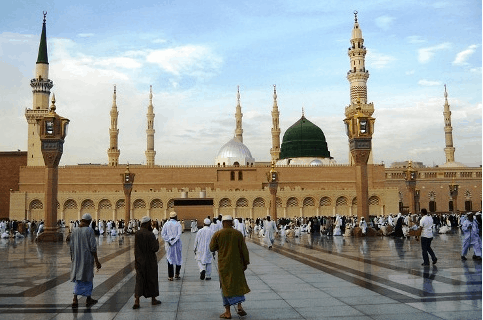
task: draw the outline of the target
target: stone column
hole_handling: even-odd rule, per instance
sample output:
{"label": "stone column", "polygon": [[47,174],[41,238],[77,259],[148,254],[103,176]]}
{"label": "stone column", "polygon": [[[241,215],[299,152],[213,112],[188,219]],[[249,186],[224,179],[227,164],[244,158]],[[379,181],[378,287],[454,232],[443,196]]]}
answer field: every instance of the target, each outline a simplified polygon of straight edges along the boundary
{"label": "stone column", "polygon": [[357,215],[359,219],[359,221],[362,216],[367,222],[369,218],[368,191],[368,183],[367,162],[369,158],[370,150],[362,150],[352,149],[351,151],[355,163],[354,165],[356,180],[357,211]]}

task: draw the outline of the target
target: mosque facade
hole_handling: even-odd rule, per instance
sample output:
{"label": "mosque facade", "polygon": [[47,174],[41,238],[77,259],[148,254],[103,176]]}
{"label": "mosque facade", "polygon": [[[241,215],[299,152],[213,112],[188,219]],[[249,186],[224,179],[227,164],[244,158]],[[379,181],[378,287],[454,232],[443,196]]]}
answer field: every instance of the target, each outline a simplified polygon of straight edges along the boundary
{"label": "mosque facade", "polygon": [[[120,149],[118,143],[118,113],[116,101],[116,87],[110,112],[111,120],[109,131],[110,139],[106,165],[70,165],[59,167],[59,179],[57,203],[58,219],[77,220],[87,211],[98,219],[123,219],[125,207],[122,180],[123,173],[127,170],[136,175],[131,196],[131,217],[139,219],[146,215],[159,220],[168,218],[177,198],[204,198],[213,200],[213,207],[206,215],[230,214],[236,217],[253,218],[263,217],[270,214],[269,174],[271,167],[270,163],[256,162],[247,146],[243,142],[242,115],[239,89],[235,117],[235,134],[220,150],[212,166],[168,166],[155,163],[154,107],[151,87],[147,112],[147,130],[146,165],[123,165],[119,163]],[[279,175],[276,203],[278,217],[357,215],[356,179],[355,168],[350,157],[349,164],[338,164],[331,155],[323,130],[303,116],[286,130],[281,144],[276,86],[273,91],[271,160]],[[49,77],[46,35],[46,24],[44,19],[35,76],[31,81],[33,96],[33,107],[25,111],[29,132],[26,165],[19,168],[18,187],[10,191],[9,218],[14,219],[44,219],[44,167],[36,121],[48,112],[50,92],[54,82]],[[481,168],[470,168],[454,161],[454,148],[452,139],[451,114],[446,91],[444,108],[446,147],[446,164],[439,167],[425,167],[416,163],[412,168],[416,175],[417,200],[418,208],[426,207],[435,212],[454,210],[481,210]],[[409,197],[405,173],[411,163],[405,162],[386,168],[384,164],[373,164],[370,155],[367,175],[369,190],[369,215],[386,215],[408,210]],[[345,115],[349,116],[357,110],[369,117],[374,113],[374,104],[367,101],[367,82],[369,74],[365,67],[366,50],[360,27],[356,16],[348,53],[351,66],[347,76],[350,86],[350,105],[345,108]],[[459,196],[448,191],[449,185],[459,185]]]}

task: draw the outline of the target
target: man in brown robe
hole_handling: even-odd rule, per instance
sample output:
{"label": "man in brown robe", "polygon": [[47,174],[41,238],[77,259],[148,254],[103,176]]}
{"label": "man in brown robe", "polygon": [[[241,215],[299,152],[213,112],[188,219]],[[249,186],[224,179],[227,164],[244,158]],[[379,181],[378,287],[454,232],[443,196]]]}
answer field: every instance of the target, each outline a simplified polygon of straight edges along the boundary
{"label": "man in brown robe", "polygon": [[136,280],[135,289],[135,301],[132,309],[137,309],[140,307],[139,300],[140,296],[147,298],[151,297],[152,301],[151,300],[152,305],[157,305],[162,303],[155,298],[159,295],[158,269],[156,253],[159,249],[159,243],[152,231],[151,220],[148,216],[142,218],[141,223],[141,228],[135,234],[135,246],[134,250],[135,258]]}
{"label": "man in brown robe", "polygon": [[225,313],[221,314],[219,318],[231,319],[230,305],[237,305],[237,315],[244,316],[247,314],[242,307],[242,303],[245,299],[244,295],[250,291],[246,281],[244,272],[249,264],[249,253],[242,233],[232,227],[233,219],[230,215],[225,215],[222,219],[223,228],[219,231],[215,232],[210,243],[210,251],[214,252],[218,250],[218,265],[220,284],[222,290],[223,304],[225,308]]}

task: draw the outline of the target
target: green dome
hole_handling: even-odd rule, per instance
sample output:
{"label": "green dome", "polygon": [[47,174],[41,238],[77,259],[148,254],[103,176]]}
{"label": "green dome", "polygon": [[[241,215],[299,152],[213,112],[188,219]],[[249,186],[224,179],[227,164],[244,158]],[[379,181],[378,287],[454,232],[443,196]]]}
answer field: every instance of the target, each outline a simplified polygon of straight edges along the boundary
{"label": "green dome", "polygon": [[320,128],[302,116],[297,122],[287,129],[283,137],[283,141],[281,146],[280,159],[304,157],[311,157],[330,158],[330,153],[328,149],[324,133]]}

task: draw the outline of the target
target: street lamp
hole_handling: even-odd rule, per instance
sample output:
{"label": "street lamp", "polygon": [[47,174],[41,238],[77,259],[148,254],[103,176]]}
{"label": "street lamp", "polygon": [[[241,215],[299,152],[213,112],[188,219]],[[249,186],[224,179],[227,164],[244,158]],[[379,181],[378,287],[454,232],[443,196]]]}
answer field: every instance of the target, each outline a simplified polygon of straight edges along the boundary
{"label": "street lamp", "polygon": [[121,175],[125,197],[125,223],[124,227],[125,233],[127,230],[129,221],[131,220],[130,213],[131,193],[135,175],[134,173],[130,173],[129,166],[129,164],[128,164],[124,173],[122,174]]}
{"label": "street lamp", "polygon": [[276,224],[277,222],[277,215],[276,198],[278,186],[279,173],[275,170],[275,162],[276,161],[272,160],[271,165],[271,169],[268,175],[269,188],[271,196],[270,212],[273,220]]}
{"label": "street lamp", "polygon": [[369,221],[368,188],[368,183],[367,164],[372,147],[372,135],[374,131],[374,118],[363,113],[359,102],[359,103],[354,114],[347,116],[344,120],[346,128],[346,133],[349,139],[350,151],[355,163],[356,185],[357,207],[357,214],[359,218],[364,217],[366,221]]}
{"label": "street lamp", "polygon": [[58,167],[63,151],[63,145],[68,129],[69,119],[62,117],[55,113],[56,108],[55,103],[55,96],[53,93],[52,98],[52,102],[49,113],[37,120],[38,127],[41,144],[41,150],[45,165],[45,182],[44,191],[45,197],[44,232],[37,237],[36,241],[43,242],[58,242],[63,241],[63,234],[58,232],[57,223],[57,205],[58,183]]}
{"label": "street lamp", "polygon": [[415,169],[414,170],[412,166],[412,162],[411,159],[408,163],[408,167],[404,173],[405,183],[406,181],[406,186],[409,192],[409,213],[415,214],[417,212],[416,209],[416,203],[415,199],[416,195],[416,181],[417,173]]}

